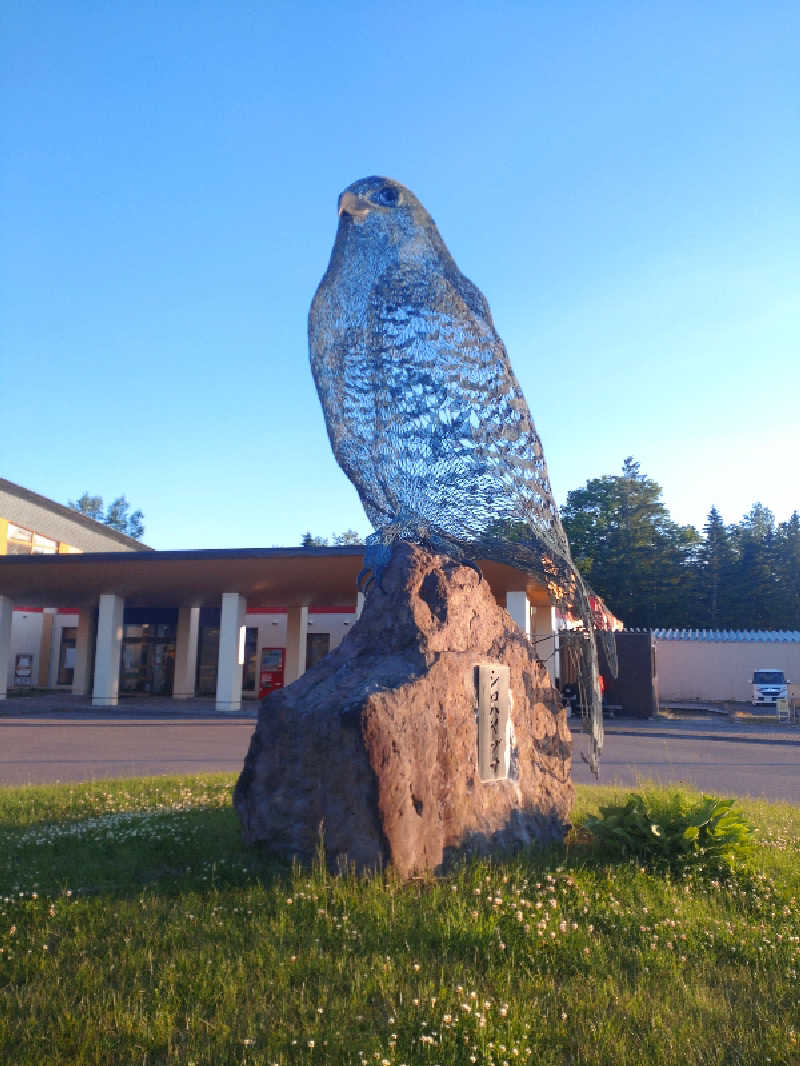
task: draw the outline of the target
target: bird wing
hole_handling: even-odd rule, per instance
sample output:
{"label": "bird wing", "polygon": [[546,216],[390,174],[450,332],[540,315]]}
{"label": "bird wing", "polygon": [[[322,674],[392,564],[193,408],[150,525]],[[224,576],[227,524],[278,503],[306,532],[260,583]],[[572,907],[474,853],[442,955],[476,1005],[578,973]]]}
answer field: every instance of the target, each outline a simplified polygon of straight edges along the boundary
{"label": "bird wing", "polygon": [[337,302],[335,289],[323,280],[312,302],[308,326],[310,363],[333,453],[341,468],[356,488],[371,523],[377,528],[389,520],[392,510],[381,490],[377,476],[374,429],[377,418],[374,375],[364,344],[363,316],[351,316],[350,309]]}
{"label": "bird wing", "polygon": [[367,306],[362,338],[373,371],[376,460],[381,472],[383,497],[393,512],[414,515],[462,541],[475,542],[510,522],[545,533],[568,549],[552,495],[542,449],[528,406],[481,294],[465,278],[455,279],[435,271],[421,271],[415,263],[412,269],[394,266],[375,281]]}

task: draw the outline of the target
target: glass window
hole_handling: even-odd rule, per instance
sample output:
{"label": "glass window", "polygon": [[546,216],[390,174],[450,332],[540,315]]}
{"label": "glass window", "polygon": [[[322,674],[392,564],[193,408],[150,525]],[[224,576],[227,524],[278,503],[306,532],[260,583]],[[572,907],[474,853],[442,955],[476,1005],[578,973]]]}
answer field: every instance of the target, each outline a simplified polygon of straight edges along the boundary
{"label": "glass window", "polygon": [[74,678],[74,670],[76,658],[77,627],[63,627],[62,631],[57,684],[62,685],[72,685]]}
{"label": "glass window", "polygon": [[33,554],[56,554],[58,550],[58,544],[55,540],[9,522],[8,533],[7,554],[11,555],[22,554],[26,555]]}
{"label": "glass window", "polygon": [[57,554],[57,543],[55,540],[48,538],[34,532],[32,539],[32,546],[31,550],[32,554]]}
{"label": "glass window", "polygon": [[758,670],[754,672],[753,680],[753,684],[770,685],[784,685],[784,675],[782,671],[774,670]]}
{"label": "glass window", "polygon": [[326,655],[330,650],[331,634],[321,632],[319,633],[307,633],[306,669],[310,669]]}
{"label": "glass window", "polygon": [[175,625],[171,623],[151,622],[125,623],[121,654],[120,691],[125,693],[138,692],[156,695],[170,695],[172,691],[175,651]]}
{"label": "glass window", "polygon": [[215,696],[216,690],[219,644],[219,626],[207,625],[200,625],[199,640],[196,689],[198,696]]}
{"label": "glass window", "polygon": [[257,661],[258,627],[247,627],[246,631],[245,650],[245,656],[243,668],[243,678],[242,687],[244,692],[254,692],[256,687]]}
{"label": "glass window", "polygon": [[26,555],[31,554],[32,539],[33,534],[28,530],[10,523],[8,525],[8,533],[7,554],[10,555],[22,554]]}

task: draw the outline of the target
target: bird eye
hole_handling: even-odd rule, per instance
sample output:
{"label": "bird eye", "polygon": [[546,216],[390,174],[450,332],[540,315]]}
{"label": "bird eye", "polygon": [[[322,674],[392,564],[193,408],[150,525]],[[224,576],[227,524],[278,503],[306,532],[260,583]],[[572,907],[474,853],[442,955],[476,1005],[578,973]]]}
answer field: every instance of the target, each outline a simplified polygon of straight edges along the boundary
{"label": "bird eye", "polygon": [[376,197],[378,202],[385,206],[393,206],[398,203],[399,196],[396,188],[387,185],[381,188]]}

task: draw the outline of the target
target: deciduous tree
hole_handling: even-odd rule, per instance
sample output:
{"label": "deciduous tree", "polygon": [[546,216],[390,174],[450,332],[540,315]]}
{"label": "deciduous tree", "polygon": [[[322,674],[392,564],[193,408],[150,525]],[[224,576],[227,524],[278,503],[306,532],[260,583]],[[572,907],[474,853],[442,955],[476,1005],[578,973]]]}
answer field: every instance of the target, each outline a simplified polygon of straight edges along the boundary
{"label": "deciduous tree", "polygon": [[82,514],[119,531],[139,541],[144,535],[143,514],[140,509],[129,514],[130,506],[125,495],[116,498],[104,512],[102,496],[94,496],[85,491],[77,501],[68,501],[69,506]]}

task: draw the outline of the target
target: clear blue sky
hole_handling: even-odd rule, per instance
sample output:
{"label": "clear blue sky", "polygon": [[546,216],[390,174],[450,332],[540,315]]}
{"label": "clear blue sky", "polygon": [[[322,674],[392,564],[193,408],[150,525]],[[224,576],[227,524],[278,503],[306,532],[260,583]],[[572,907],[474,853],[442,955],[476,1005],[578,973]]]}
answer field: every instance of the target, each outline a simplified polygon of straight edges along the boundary
{"label": "clear blue sky", "polygon": [[701,526],[712,503],[733,523],[758,499],[784,520],[800,503],[800,10],[798,3],[368,3],[126,3],[5,1],[0,18],[0,233],[0,475],[63,502],[88,490],[110,499],[123,492],[145,514],[146,542],[158,548],[266,546],[298,543],[302,532],[369,531],[358,497],[332,458],[308,365],[305,317],[334,242],[337,194],[354,179],[373,173],[390,175],[411,187],[433,215],[461,270],[485,292],[540,432],[557,501],[592,477],[617,472],[630,453],[660,485],[673,519]]}

